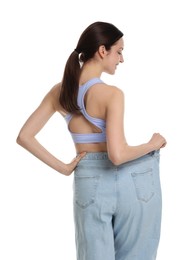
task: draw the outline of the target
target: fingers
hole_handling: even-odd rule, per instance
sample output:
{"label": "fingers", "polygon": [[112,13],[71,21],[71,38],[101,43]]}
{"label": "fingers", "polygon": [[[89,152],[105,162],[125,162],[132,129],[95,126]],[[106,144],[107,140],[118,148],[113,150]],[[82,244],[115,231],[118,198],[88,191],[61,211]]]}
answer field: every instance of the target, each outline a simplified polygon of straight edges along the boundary
{"label": "fingers", "polygon": [[86,154],[86,152],[83,152],[79,154],[82,159]]}
{"label": "fingers", "polygon": [[154,145],[155,149],[165,148],[164,147],[166,146],[167,142],[165,138],[159,133],[154,133],[152,136],[151,140],[150,140],[153,145]]}
{"label": "fingers", "polygon": [[162,148],[164,148],[167,144],[167,142],[166,139],[161,147]]}
{"label": "fingers", "polygon": [[81,152],[83,153],[78,154],[74,159],[74,160],[77,164],[86,154],[86,152]]}
{"label": "fingers", "polygon": [[67,165],[67,173],[65,175],[69,176],[73,171],[79,162],[86,154],[86,152],[83,152],[79,154],[68,164]]}

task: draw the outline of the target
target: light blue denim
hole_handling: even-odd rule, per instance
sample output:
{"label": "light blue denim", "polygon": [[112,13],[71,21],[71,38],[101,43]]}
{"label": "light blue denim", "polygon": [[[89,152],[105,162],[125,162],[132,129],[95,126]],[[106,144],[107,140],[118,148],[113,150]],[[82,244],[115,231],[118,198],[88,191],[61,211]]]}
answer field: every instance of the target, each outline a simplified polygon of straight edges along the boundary
{"label": "light blue denim", "polygon": [[135,160],[116,166],[108,159],[108,154],[103,152],[97,153],[88,153],[79,163],[74,174],[74,215],[76,244],[77,260],[155,260],[156,256],[160,237],[161,217],[162,202],[159,172],[159,165],[160,155],[159,151],[154,151]]}

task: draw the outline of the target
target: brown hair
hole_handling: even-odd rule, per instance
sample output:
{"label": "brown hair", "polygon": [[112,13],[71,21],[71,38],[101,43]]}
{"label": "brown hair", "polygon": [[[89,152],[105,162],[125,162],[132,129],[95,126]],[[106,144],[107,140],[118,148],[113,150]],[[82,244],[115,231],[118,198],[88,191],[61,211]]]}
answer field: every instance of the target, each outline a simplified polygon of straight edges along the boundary
{"label": "brown hair", "polygon": [[59,100],[60,103],[63,108],[70,113],[75,113],[79,112],[80,108],[78,107],[77,100],[78,93],[80,72],[81,70],[80,62],[84,63],[93,57],[96,52],[101,45],[105,46],[106,50],[110,50],[111,46],[123,36],[123,33],[117,28],[113,24],[105,22],[95,22],[88,26],[83,32],[80,37],[76,48],[70,55],[66,63],[63,76],[61,90]]}

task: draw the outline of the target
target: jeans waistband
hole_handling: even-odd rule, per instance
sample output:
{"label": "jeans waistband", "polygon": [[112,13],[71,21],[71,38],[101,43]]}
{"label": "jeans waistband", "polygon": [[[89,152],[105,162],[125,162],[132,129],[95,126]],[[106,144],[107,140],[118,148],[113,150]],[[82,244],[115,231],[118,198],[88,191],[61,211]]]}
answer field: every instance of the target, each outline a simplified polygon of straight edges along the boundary
{"label": "jeans waistband", "polygon": [[[82,159],[81,161],[90,160],[106,160],[110,161],[108,157],[108,153],[106,152],[88,152]],[[136,161],[140,161],[150,157],[159,157],[160,150],[157,150],[153,151],[136,159],[131,161],[131,162]]]}

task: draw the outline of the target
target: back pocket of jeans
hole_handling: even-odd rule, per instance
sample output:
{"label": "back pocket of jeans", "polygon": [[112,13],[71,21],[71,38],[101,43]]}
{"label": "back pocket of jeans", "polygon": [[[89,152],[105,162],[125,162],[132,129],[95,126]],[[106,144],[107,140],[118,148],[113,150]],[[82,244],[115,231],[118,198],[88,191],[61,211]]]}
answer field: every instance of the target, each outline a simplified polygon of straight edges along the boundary
{"label": "back pocket of jeans", "polygon": [[137,199],[142,201],[144,202],[148,202],[154,195],[154,182],[152,169],[151,168],[141,172],[133,172],[131,173],[133,180],[136,192],[137,198]]}
{"label": "back pocket of jeans", "polygon": [[99,177],[97,176],[75,176],[74,181],[74,199],[77,205],[82,208],[86,208],[95,202],[96,197],[96,193],[98,182]]}

